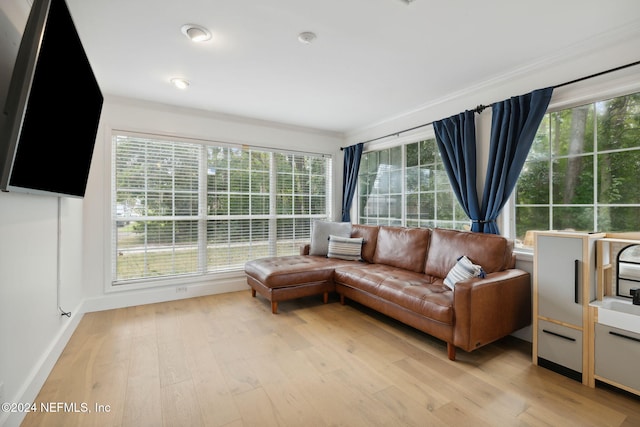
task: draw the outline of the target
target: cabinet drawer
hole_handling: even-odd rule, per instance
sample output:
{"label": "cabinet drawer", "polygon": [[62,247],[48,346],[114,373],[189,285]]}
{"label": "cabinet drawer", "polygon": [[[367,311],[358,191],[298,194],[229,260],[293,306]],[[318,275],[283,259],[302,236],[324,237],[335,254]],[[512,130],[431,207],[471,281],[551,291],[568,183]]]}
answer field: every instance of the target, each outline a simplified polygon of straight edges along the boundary
{"label": "cabinet drawer", "polygon": [[582,374],[583,370],[582,361],[583,363],[582,350],[583,346],[582,341],[582,331],[539,319],[537,335],[538,357],[542,358]]}
{"label": "cabinet drawer", "polygon": [[640,334],[596,323],[595,328],[595,374],[603,378],[609,379],[618,383],[632,388],[636,390],[640,390],[640,371],[637,365],[640,360]]}

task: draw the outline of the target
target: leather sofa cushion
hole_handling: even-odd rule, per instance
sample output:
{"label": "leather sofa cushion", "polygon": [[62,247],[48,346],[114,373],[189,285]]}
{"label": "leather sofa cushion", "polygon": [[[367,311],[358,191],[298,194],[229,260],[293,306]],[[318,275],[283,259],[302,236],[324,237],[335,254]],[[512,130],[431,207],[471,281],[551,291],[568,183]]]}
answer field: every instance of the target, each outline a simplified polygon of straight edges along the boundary
{"label": "leather sofa cushion", "polygon": [[430,229],[424,228],[412,228],[381,226],[379,230],[376,248],[373,258],[373,262],[377,264],[383,264],[415,272],[424,272],[425,258],[430,238]]}
{"label": "leather sofa cushion", "polygon": [[424,272],[428,275],[440,278],[445,278],[460,256],[465,255],[475,264],[480,265],[486,273],[491,273],[504,270],[507,259],[511,257],[507,238],[497,235],[436,228],[432,230],[431,239]]}
{"label": "leather sofa cushion", "polygon": [[361,256],[363,260],[369,263],[372,263],[377,243],[378,234],[380,226],[374,225],[368,225],[352,224],[351,237],[359,237],[363,238],[363,243]]}
{"label": "leather sofa cushion", "polygon": [[355,265],[343,266],[336,269],[334,276],[334,281],[369,293],[377,295],[379,286],[393,271],[397,270],[397,268],[381,264],[353,264]]}
{"label": "leather sofa cushion", "polygon": [[431,277],[421,273],[412,272],[386,265],[378,264],[369,265],[359,264],[353,264],[346,266],[341,266],[336,268],[334,279],[336,283],[356,289],[379,297],[418,314],[448,325],[452,325],[454,317],[453,308],[453,292],[443,284],[442,280],[435,280]]}
{"label": "leather sofa cushion", "polygon": [[448,325],[452,325],[454,320],[453,293],[450,289],[445,286],[441,280],[431,283],[426,282],[420,283],[413,279],[409,279],[401,277],[389,277],[382,283],[379,289],[379,297],[397,304],[411,311],[422,315],[428,318]]}
{"label": "leather sofa cushion", "polygon": [[334,269],[338,266],[351,264],[358,262],[315,256],[293,255],[289,256],[271,257],[258,259],[250,261],[245,264],[245,273],[257,280],[267,287],[272,288],[295,286],[308,283],[333,281]]}

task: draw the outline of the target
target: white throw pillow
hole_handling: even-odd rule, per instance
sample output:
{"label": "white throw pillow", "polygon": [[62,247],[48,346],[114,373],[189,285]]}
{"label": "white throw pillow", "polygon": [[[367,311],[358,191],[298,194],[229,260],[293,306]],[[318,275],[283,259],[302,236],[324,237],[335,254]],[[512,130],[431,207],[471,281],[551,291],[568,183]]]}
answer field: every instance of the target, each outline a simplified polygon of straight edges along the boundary
{"label": "white throw pillow", "polygon": [[332,235],[330,235],[327,258],[336,258],[346,260],[360,261],[363,242],[363,238],[348,238]]}
{"label": "white throw pillow", "polygon": [[333,235],[341,237],[350,237],[352,225],[350,222],[336,222],[317,220],[312,223],[312,231],[309,255],[324,256],[328,255],[329,236]]}
{"label": "white throw pillow", "polygon": [[448,287],[453,290],[457,282],[474,277],[485,277],[485,273],[481,266],[473,264],[466,256],[461,256],[457,261],[453,268],[449,272],[444,280],[444,284]]}

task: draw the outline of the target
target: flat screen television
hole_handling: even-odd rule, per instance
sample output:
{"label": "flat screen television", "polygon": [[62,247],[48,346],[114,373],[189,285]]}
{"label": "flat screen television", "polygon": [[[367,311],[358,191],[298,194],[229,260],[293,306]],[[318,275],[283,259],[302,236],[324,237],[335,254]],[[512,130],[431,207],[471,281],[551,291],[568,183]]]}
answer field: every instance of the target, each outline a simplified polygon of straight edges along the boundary
{"label": "flat screen television", "polygon": [[78,34],[65,0],[34,0],[20,44],[0,121],[0,190],[59,196],[84,197],[92,157],[103,103],[103,97]]}

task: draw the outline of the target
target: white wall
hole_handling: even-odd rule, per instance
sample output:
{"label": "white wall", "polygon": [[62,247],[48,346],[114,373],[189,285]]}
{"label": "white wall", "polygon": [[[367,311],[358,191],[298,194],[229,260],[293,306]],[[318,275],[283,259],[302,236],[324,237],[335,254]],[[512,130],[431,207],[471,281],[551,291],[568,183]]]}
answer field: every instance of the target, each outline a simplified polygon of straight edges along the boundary
{"label": "white wall", "polygon": [[[81,305],[83,294],[81,278],[82,260],[82,201],[74,199],[60,199],[60,217],[58,213],[58,198],[8,193],[0,193],[0,382],[4,382],[4,395],[1,401],[22,402],[33,400],[68,339],[82,317]],[[58,299],[63,310],[72,312],[72,317],[61,316],[58,307]],[[60,218],[60,251],[58,251],[58,218]],[[9,413],[0,413],[0,424],[8,417]],[[60,279],[60,290],[58,298],[58,275]],[[58,253],[61,261],[58,266]]]}

